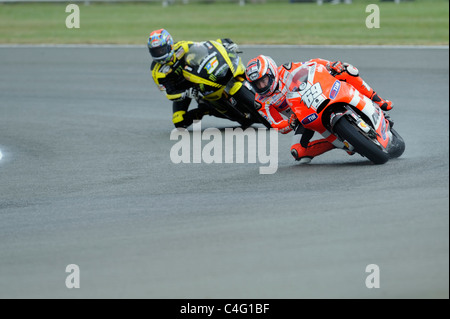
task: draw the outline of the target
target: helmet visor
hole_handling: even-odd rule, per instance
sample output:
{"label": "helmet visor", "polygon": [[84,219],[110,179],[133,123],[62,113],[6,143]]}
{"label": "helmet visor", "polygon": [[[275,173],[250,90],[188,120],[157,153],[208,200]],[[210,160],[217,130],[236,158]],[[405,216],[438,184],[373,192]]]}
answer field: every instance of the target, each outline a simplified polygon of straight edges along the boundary
{"label": "helmet visor", "polygon": [[258,94],[262,95],[266,94],[269,90],[273,82],[273,77],[272,77],[267,74],[262,77],[252,82],[251,83],[253,87]]}
{"label": "helmet visor", "polygon": [[171,46],[168,45],[168,44],[164,44],[166,45],[155,47],[149,47],[149,50],[151,55],[155,61],[160,62],[167,62],[170,58]]}

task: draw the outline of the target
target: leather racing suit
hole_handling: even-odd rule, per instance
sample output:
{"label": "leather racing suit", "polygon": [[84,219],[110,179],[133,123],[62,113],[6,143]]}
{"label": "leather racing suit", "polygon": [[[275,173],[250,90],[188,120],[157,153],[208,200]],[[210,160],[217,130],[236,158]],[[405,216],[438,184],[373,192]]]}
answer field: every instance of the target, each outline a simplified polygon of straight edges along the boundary
{"label": "leather racing suit", "polygon": [[282,65],[277,68],[279,75],[278,85],[273,94],[266,97],[256,94],[255,101],[256,107],[263,116],[270,122],[272,126],[282,134],[286,134],[294,130],[293,142],[291,148],[291,153],[296,160],[304,159],[304,162],[308,162],[314,157],[322,154],[336,147],[326,140],[322,139],[311,141],[315,131],[305,129],[298,121],[293,121],[295,115],[289,106],[286,100],[286,95],[293,89],[292,76],[292,72],[306,63],[316,63],[324,65],[336,79],[347,82],[360,92],[377,103],[382,103],[387,102],[380,98],[374,90],[359,76],[359,72],[354,66],[347,64],[345,70],[339,74],[334,74],[329,66],[334,62],[318,58],[303,62],[293,62]]}
{"label": "leather racing suit", "polygon": [[[182,71],[186,64],[185,57],[191,46],[195,43],[192,41],[179,41],[174,44],[174,54],[171,60],[167,63],[163,64],[153,61],[151,65],[151,71],[153,79],[156,84],[161,91],[165,92],[167,98],[173,102],[173,114],[172,121],[175,127],[182,127],[186,128],[192,124],[194,120],[199,120],[206,114],[212,115],[223,118],[224,117],[220,112],[216,111],[212,108],[207,106],[207,102],[201,99],[197,99],[198,107],[187,111],[193,98],[187,92],[194,85],[184,78]],[[218,39],[215,41],[221,43],[225,46],[235,43],[227,38],[223,39]]]}

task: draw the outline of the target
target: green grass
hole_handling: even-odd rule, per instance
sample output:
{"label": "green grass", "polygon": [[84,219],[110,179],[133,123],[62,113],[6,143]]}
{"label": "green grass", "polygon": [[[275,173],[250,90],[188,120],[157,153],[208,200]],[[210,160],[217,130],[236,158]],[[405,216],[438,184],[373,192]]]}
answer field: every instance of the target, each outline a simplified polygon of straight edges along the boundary
{"label": "green grass", "polygon": [[[235,3],[191,3],[187,5],[178,4],[163,8],[159,2],[143,3],[93,3],[89,5],[80,4],[80,29],[68,29],[65,25],[66,17],[70,14],[65,12],[66,3],[0,4],[0,43],[54,43],[145,44],[150,30],[166,28],[176,40],[187,39],[197,41],[222,37],[229,37],[240,44],[360,44],[383,45],[449,45],[449,0],[420,0],[404,2],[397,4],[388,2],[357,0],[351,5],[336,5],[326,4],[319,6],[313,3],[290,3],[286,1],[279,3],[270,2],[240,6]],[[365,24],[368,14],[365,10],[369,3],[376,3],[380,9],[380,28],[368,29]]]}

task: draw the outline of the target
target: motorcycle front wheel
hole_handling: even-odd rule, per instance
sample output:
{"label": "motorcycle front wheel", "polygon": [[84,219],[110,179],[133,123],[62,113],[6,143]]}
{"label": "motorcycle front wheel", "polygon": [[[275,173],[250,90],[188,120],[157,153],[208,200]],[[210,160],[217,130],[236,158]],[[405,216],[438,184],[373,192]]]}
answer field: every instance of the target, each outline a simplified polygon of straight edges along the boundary
{"label": "motorcycle front wheel", "polygon": [[392,137],[393,135],[393,140],[389,149],[389,155],[391,159],[400,157],[403,153],[405,149],[405,143],[403,139],[398,133],[397,131],[392,128],[391,127]]}
{"label": "motorcycle front wheel", "polygon": [[381,147],[375,144],[370,138],[366,136],[356,127],[344,116],[334,125],[334,130],[341,138],[345,140],[353,146],[356,152],[365,157],[375,164],[382,164],[386,163],[389,159],[389,154]]}

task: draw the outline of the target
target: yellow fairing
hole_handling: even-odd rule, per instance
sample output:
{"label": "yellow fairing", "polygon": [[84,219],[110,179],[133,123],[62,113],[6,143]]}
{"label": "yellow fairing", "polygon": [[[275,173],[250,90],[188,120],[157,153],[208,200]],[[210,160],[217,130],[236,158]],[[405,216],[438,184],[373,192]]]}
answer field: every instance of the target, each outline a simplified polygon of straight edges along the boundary
{"label": "yellow fairing", "polygon": [[210,94],[206,96],[204,96],[204,99],[209,100],[211,101],[220,99],[222,97],[225,87],[223,87],[213,93]]}
{"label": "yellow fairing", "polygon": [[235,73],[234,72],[234,77],[236,77],[240,75],[243,75],[245,72],[245,67],[243,63],[242,62],[241,58],[239,56],[239,60],[238,67]]}
{"label": "yellow fairing", "polygon": [[230,59],[229,58],[228,54],[224,47],[218,43],[214,41],[210,41],[215,47],[223,57],[230,68],[230,69],[232,72],[233,76],[237,75],[235,73],[236,71]]}
{"label": "yellow fairing", "polygon": [[186,114],[186,111],[178,111],[174,113],[173,114],[173,119],[172,119],[174,124],[181,122],[184,120],[184,114]]}
{"label": "yellow fairing", "polygon": [[[229,94],[233,95],[242,87],[243,77],[241,77],[245,72],[245,67],[242,62],[240,56],[237,68],[235,68],[229,57],[227,52],[225,48],[219,43],[214,41],[210,41],[215,47],[220,54],[225,60],[231,71],[235,80],[231,88],[228,90]],[[186,79],[190,82],[198,84],[201,88],[203,86],[207,86],[218,89],[216,91],[204,97],[204,99],[209,100],[217,100],[221,98],[225,89],[225,86],[193,74],[183,69],[183,74]]]}
{"label": "yellow fairing", "polygon": [[216,43],[217,42],[211,41],[211,42],[216,48],[224,58],[231,70],[234,78],[237,80],[230,89],[229,91],[230,95],[234,95],[242,86],[242,81],[244,80],[239,77],[239,76],[244,74],[245,72],[245,67],[241,60],[240,56],[238,64],[237,69],[235,69],[229,57],[227,52],[223,46]]}
{"label": "yellow fairing", "polygon": [[218,43],[214,41],[210,41],[216,48],[224,58],[226,62],[230,68],[234,77],[235,77],[239,75],[244,74],[245,70],[245,66],[242,64],[240,56],[239,59],[238,67],[239,68],[235,69],[229,57],[227,52],[223,46]]}
{"label": "yellow fairing", "polygon": [[229,91],[230,95],[234,95],[242,86],[242,82],[235,82],[234,84]]}
{"label": "yellow fairing", "polygon": [[183,74],[185,78],[189,81],[193,83],[206,85],[208,86],[220,88],[223,86],[219,84],[208,80],[190,73],[185,70],[183,70]]}
{"label": "yellow fairing", "polygon": [[189,81],[193,83],[199,84],[201,88],[201,86],[208,86],[213,87],[218,89],[215,92],[203,97],[207,100],[216,100],[220,99],[222,95],[225,88],[225,86],[219,84],[208,80],[190,73],[185,70],[183,70],[183,74],[185,78]]}

